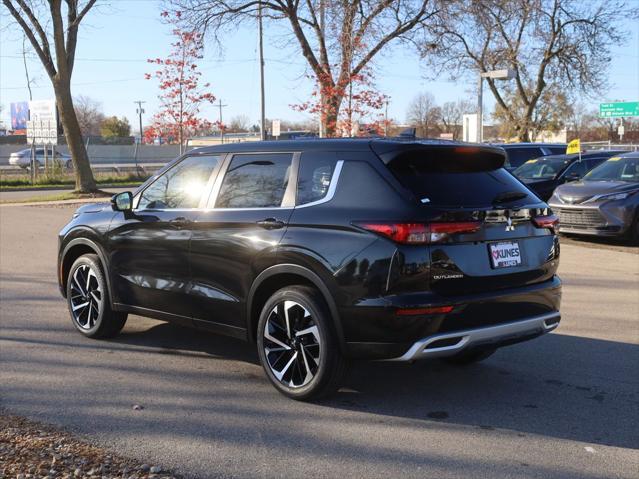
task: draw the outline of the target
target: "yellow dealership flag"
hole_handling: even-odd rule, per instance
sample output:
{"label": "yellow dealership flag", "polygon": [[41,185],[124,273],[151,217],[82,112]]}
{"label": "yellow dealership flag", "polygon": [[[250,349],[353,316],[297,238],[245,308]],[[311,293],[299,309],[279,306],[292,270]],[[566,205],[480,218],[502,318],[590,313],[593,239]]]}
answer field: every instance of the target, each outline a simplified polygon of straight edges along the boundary
{"label": "yellow dealership flag", "polygon": [[570,154],[579,153],[581,150],[580,141],[579,139],[575,139],[570,142],[567,146],[566,154]]}

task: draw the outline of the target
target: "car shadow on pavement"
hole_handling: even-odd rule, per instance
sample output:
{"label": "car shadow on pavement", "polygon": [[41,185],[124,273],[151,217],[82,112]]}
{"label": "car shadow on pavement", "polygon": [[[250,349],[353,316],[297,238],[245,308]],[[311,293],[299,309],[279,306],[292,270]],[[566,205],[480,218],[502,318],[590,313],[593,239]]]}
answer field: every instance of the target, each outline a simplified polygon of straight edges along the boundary
{"label": "car shadow on pavement", "polygon": [[244,341],[234,338],[201,331],[165,322],[161,322],[151,328],[131,330],[127,329],[120,335],[107,341],[110,345],[119,344],[134,346],[142,346],[154,348],[154,352],[162,354],[171,354],[183,356],[199,353],[214,357],[260,364],[254,346]]}
{"label": "car shadow on pavement", "polygon": [[[635,412],[639,405],[639,345],[552,333],[541,338],[502,349],[484,362],[466,367],[454,367],[440,361],[421,361],[413,364],[355,361],[338,394],[313,404],[296,403],[278,394],[267,381],[258,363],[255,346],[239,340],[152,320],[133,318],[120,335],[108,341],[93,341],[78,336],[69,322],[64,322],[46,339],[39,337],[36,324],[2,329],[2,340],[20,347],[28,355],[23,358],[4,355],[7,368],[51,368],[49,355],[56,351],[68,351],[54,365],[69,375],[79,368],[96,367],[91,361],[131,378],[148,377],[162,386],[180,384],[178,397],[172,389],[158,390],[165,408],[175,408],[186,397],[193,405],[190,413],[205,420],[225,411],[241,421],[261,417],[272,409],[294,410],[302,417],[342,417],[344,412],[353,411],[361,423],[397,425],[397,420],[411,420],[411,427],[458,426],[475,428],[478,432],[498,431],[523,437],[535,435],[634,449],[639,448],[639,421]],[[41,383],[30,382],[29,390],[9,387],[10,396],[21,397],[22,405],[31,392],[39,390],[36,410],[57,406],[56,394],[69,394]],[[153,427],[185,428],[181,434],[196,434],[197,427],[169,423]],[[169,371],[158,355],[175,355],[174,369]],[[135,363],[118,360],[118,353],[140,357]],[[207,396],[202,396],[197,388],[207,384]],[[79,400],[75,413],[79,418],[83,402]],[[111,361],[110,366],[104,366],[104,357]],[[145,429],[146,424],[130,425]]]}
{"label": "car shadow on pavement", "polygon": [[485,430],[502,429],[619,447],[639,448],[639,418],[633,413],[639,406],[639,345],[556,334],[552,334],[531,342],[504,348],[484,362],[463,367],[449,365],[441,361],[423,361],[411,365],[363,362],[356,364],[339,395],[327,402],[326,406],[365,411],[388,416],[439,421],[470,426]]}
{"label": "car shadow on pavement", "polygon": [[[341,389],[335,396],[316,403],[321,407],[358,411],[376,415],[472,426],[480,430],[509,429],[524,434],[536,434],[618,447],[639,448],[639,426],[636,414],[629,413],[639,407],[639,345],[556,334],[550,334],[536,340],[501,349],[492,357],[482,363],[464,367],[450,366],[441,361],[421,361],[411,364],[358,361],[353,363]],[[116,344],[160,348],[163,354],[196,354],[259,365],[255,346],[241,341],[165,323],[160,323],[148,329],[127,332],[110,341],[110,347]],[[265,378],[261,387],[271,388]]]}

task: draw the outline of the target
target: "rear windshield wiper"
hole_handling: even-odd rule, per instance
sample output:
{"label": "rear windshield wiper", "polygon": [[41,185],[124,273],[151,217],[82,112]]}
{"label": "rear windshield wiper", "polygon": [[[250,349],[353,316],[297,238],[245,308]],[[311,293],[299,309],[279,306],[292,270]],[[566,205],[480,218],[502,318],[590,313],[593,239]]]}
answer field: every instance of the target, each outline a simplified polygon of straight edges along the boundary
{"label": "rear windshield wiper", "polygon": [[498,194],[495,196],[492,202],[493,204],[497,204],[513,202],[527,197],[529,195],[523,192],[510,191],[506,191]]}

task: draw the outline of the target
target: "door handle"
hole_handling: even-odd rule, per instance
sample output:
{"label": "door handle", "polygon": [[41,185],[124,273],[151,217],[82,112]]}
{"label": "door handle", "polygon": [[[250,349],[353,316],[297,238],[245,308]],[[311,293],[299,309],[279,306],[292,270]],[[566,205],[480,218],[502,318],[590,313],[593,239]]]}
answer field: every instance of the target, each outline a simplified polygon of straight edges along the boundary
{"label": "door handle", "polygon": [[257,225],[267,230],[278,229],[282,228],[285,224],[285,223],[281,221],[274,218],[268,218],[257,222]]}
{"label": "door handle", "polygon": [[189,225],[192,221],[184,217],[177,217],[170,220],[169,219],[169,224],[174,227],[178,229],[182,228]]}

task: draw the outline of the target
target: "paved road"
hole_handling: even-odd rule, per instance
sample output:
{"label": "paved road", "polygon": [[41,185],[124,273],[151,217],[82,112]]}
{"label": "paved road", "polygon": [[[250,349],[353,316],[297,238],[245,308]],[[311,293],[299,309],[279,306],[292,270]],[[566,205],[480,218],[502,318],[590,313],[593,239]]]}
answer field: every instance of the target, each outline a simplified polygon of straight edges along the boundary
{"label": "paved road", "polygon": [[[565,283],[563,321],[557,333],[501,351],[481,365],[459,370],[436,362],[414,364],[356,363],[345,386],[333,399],[317,404],[296,403],[279,395],[266,381],[251,345],[132,316],[120,337],[102,342],[85,339],[74,332],[55,282],[56,233],[72,212],[68,207],[0,207],[0,403],[13,412],[63,425],[124,454],[164,465],[192,477],[426,477],[449,478],[488,477],[564,478],[637,477],[639,463],[639,250],[627,252],[564,245],[561,270]],[[132,410],[133,403],[145,406],[143,410]]]}

